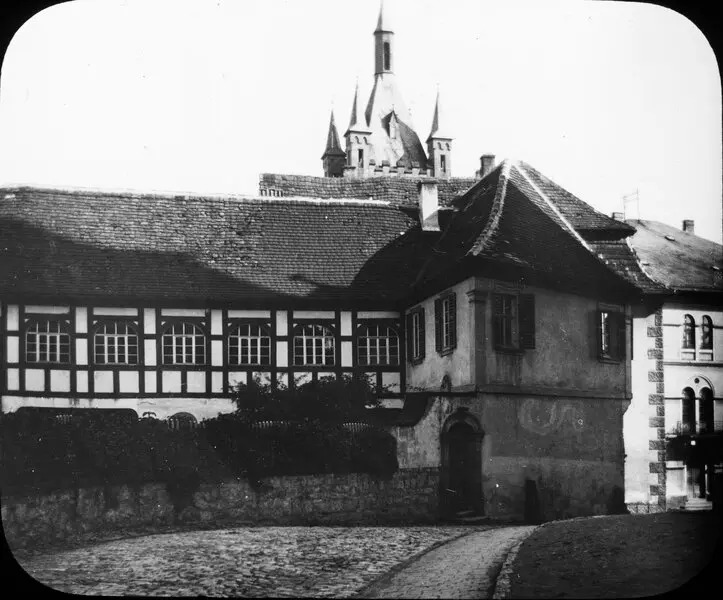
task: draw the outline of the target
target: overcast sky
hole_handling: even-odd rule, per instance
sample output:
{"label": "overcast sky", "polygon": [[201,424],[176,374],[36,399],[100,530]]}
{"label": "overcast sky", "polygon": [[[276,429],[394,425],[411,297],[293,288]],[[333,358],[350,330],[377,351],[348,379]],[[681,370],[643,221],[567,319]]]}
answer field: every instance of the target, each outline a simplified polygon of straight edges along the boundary
{"label": "overcast sky", "polygon": [[[78,0],[48,8],[25,23],[8,47],[0,79],[0,183],[256,194],[259,172],[322,175],[321,158],[332,105],[342,134],[347,125],[356,78],[365,105],[373,82],[373,33],[379,9],[379,0]],[[429,133],[436,90],[439,85],[446,129],[453,137],[452,175],[473,176],[482,153],[524,160],[604,213],[623,210],[623,196],[638,191],[639,204],[627,204],[627,217],[655,219],[679,227],[683,218],[695,219],[697,234],[721,242],[721,86],[714,53],[696,26],[676,12],[650,4],[581,1],[384,0],[396,34],[395,72],[422,142]]]}

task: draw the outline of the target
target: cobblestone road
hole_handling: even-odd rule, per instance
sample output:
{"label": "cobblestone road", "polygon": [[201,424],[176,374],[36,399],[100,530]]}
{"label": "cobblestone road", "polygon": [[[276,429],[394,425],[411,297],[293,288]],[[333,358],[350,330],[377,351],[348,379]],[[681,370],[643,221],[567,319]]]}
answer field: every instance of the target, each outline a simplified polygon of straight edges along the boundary
{"label": "cobblestone road", "polygon": [[75,594],[96,595],[185,596],[306,597],[350,597],[397,565],[439,544],[467,534],[488,530],[488,526],[471,527],[433,526],[427,527],[252,527],[155,535],[114,541],[63,552],[18,557],[20,564],[36,580],[54,589]]}

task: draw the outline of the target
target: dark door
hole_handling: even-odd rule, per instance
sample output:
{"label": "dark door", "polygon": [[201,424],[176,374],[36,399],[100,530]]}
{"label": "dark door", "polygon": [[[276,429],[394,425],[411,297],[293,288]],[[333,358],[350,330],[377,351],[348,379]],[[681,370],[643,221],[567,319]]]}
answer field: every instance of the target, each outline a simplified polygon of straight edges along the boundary
{"label": "dark door", "polygon": [[453,513],[478,509],[480,491],[478,487],[480,465],[478,445],[473,427],[464,423],[457,423],[451,427],[448,433],[449,479],[449,489],[451,493],[451,507]]}

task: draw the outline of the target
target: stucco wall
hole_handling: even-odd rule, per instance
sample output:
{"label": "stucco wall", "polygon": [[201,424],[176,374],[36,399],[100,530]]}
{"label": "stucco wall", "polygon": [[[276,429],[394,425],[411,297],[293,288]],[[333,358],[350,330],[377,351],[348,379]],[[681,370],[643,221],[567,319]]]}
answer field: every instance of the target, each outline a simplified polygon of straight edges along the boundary
{"label": "stucco wall", "polygon": [[482,477],[485,512],[488,516],[518,519],[523,518],[525,507],[525,479],[531,479],[537,484],[542,517],[548,519],[606,513],[616,486],[621,493],[624,485],[622,419],[628,404],[626,400],[549,397],[494,394],[481,394],[468,398],[438,398],[415,427],[396,428],[400,468],[427,467],[440,464],[442,455],[440,432],[446,419],[460,407],[465,407],[479,422],[484,435],[481,448]]}
{"label": "stucco wall", "polygon": [[439,469],[399,470],[390,481],[378,480],[364,474],[299,476],[266,478],[259,489],[255,489],[244,480],[202,485],[185,508],[176,509],[163,484],[146,484],[136,489],[122,486],[61,491],[43,496],[2,497],[2,523],[6,537],[12,547],[20,547],[37,542],[60,540],[85,532],[132,528],[152,524],[170,524],[178,522],[227,525],[247,523],[296,524],[365,524],[413,522],[434,522],[438,517]]}
{"label": "stucco wall", "polygon": [[[420,306],[425,310],[425,360],[417,365],[407,364],[407,389],[411,391],[432,389],[438,390],[445,375],[449,376],[452,386],[457,387],[473,384],[470,366],[471,320],[471,307],[467,293],[474,288],[475,282],[474,278],[470,278],[452,287],[409,308],[408,312]],[[457,346],[451,353],[442,355],[435,350],[435,320],[434,303],[436,299],[451,292],[456,293]]]}
{"label": "stucco wall", "polygon": [[[450,376],[453,390],[467,386],[500,385],[554,389],[573,396],[577,392],[605,397],[612,395],[623,397],[629,393],[629,375],[626,361],[601,361],[598,356],[595,313],[601,306],[597,300],[531,286],[520,286],[483,278],[470,278],[421,303],[425,310],[426,332],[426,357],[421,364],[408,366],[407,385],[415,389],[439,390],[444,375]],[[511,352],[499,351],[494,347],[492,293],[533,294],[535,298],[535,348]],[[457,346],[451,354],[441,355],[434,348],[434,299],[450,291],[457,293]],[[479,366],[476,372],[472,367],[476,353]],[[469,295],[473,290],[478,309]],[[484,321],[481,325],[474,322],[478,317]],[[625,307],[606,305],[611,309]]]}

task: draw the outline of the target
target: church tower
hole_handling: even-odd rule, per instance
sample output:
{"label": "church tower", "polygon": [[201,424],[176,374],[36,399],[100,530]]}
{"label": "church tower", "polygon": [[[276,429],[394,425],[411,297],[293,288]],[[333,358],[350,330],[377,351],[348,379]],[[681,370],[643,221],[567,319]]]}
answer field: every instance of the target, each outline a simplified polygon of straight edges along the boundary
{"label": "church tower", "polygon": [[439,90],[436,99],[431,131],[427,139],[427,147],[429,159],[428,163],[433,175],[438,178],[451,178],[451,150],[452,138],[444,132],[440,125],[440,110]]}
{"label": "church tower", "polygon": [[[431,170],[423,145],[413,127],[410,113],[398,88],[395,71],[394,34],[388,12],[382,0],[374,33],[374,82],[365,111],[361,111],[358,86],[355,91],[349,127],[344,135],[346,165],[343,169],[343,177],[362,177],[388,175],[431,175]],[[331,163],[331,154],[325,153],[324,170],[326,176],[337,176],[338,170],[327,168]],[[447,154],[445,161],[450,160]],[[443,145],[442,152],[446,151]]]}
{"label": "church tower", "polygon": [[332,110],[330,121],[325,150],[322,158],[325,177],[342,177],[346,160],[346,156],[340,145],[338,133],[335,124],[334,115]]}

